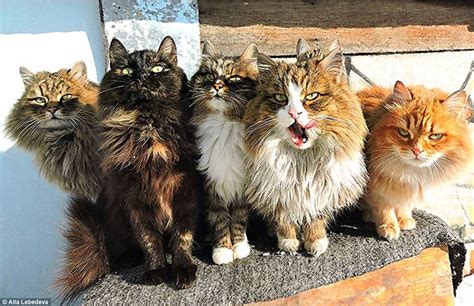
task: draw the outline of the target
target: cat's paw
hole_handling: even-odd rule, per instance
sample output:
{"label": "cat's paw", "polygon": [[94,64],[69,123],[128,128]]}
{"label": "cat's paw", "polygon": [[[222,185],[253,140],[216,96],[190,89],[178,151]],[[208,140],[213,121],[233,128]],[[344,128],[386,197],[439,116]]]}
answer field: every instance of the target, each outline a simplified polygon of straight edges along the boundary
{"label": "cat's paw", "polygon": [[399,224],[391,223],[386,223],[388,224],[384,224],[377,227],[377,232],[379,236],[386,239],[390,241],[391,240],[398,239],[400,234],[400,229],[398,225]]}
{"label": "cat's paw", "polygon": [[247,240],[245,240],[235,244],[233,247],[233,258],[236,259],[241,259],[246,257],[250,254],[251,250],[250,246]]}
{"label": "cat's paw", "polygon": [[403,230],[408,230],[415,229],[416,227],[416,221],[412,218],[408,217],[408,218],[403,217],[405,218],[399,218],[398,220],[400,229]]}
{"label": "cat's paw", "polygon": [[298,239],[291,238],[287,239],[288,238],[282,238],[278,236],[278,246],[280,250],[291,253],[297,252],[299,248],[300,243]]}
{"label": "cat's paw", "polygon": [[214,263],[218,265],[227,264],[233,261],[234,257],[234,254],[232,249],[224,247],[217,247],[219,248],[214,248],[212,254],[212,259]]}
{"label": "cat's paw", "polygon": [[144,273],[141,283],[145,285],[157,285],[166,282],[167,278],[167,273],[166,268],[159,268],[157,269],[149,270]]}
{"label": "cat's paw", "polygon": [[181,266],[172,266],[172,272],[173,280],[177,289],[186,289],[191,287],[195,281],[196,279],[197,266],[194,264],[189,264],[191,265]]}
{"label": "cat's paw", "polygon": [[327,250],[329,242],[327,238],[321,238],[323,239],[318,239],[314,241],[305,241],[304,243],[304,247],[307,253],[316,257],[320,256],[322,254]]}

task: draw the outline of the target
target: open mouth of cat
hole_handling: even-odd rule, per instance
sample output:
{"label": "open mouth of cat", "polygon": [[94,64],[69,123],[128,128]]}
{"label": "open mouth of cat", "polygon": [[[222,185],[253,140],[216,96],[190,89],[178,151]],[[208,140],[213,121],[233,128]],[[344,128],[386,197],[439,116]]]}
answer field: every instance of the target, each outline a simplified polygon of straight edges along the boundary
{"label": "open mouth of cat", "polygon": [[293,124],[292,124],[287,128],[290,134],[292,142],[298,147],[302,145],[307,142],[308,138],[306,134],[306,129],[303,127],[295,120]]}

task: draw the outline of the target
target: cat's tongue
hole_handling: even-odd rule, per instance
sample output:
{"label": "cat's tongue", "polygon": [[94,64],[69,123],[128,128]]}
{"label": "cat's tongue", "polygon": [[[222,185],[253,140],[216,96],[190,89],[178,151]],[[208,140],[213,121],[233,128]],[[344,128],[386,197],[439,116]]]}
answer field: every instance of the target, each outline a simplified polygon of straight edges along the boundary
{"label": "cat's tongue", "polygon": [[288,129],[290,132],[292,141],[295,145],[300,146],[307,141],[307,136],[306,136],[304,128],[303,128],[295,121],[293,124],[288,127]]}

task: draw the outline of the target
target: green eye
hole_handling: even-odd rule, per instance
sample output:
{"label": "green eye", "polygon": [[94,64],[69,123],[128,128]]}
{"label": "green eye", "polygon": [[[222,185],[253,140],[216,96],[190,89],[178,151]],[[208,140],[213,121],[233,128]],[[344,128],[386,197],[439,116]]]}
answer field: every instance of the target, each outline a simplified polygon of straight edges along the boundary
{"label": "green eye", "polygon": [[33,99],[30,101],[34,104],[41,105],[45,105],[46,103],[46,99],[43,97],[37,97]]}
{"label": "green eye", "polygon": [[281,102],[286,102],[287,100],[287,96],[282,94],[275,94],[274,97],[276,101]]}
{"label": "green eye", "polygon": [[122,69],[122,74],[127,75],[129,75],[133,73],[133,69],[129,68],[126,68]]}
{"label": "green eye", "polygon": [[61,99],[62,102],[66,101],[71,100],[73,96],[70,94],[66,94],[62,96]]}
{"label": "green eye", "polygon": [[242,80],[243,79],[239,76],[236,75],[229,78],[230,83],[231,82],[237,82]]}
{"label": "green eye", "polygon": [[314,92],[314,93],[309,94],[304,98],[309,101],[316,99],[319,95],[319,93]]}
{"label": "green eye", "polygon": [[406,138],[410,136],[410,134],[407,130],[400,128],[398,128],[398,134],[403,137]]}
{"label": "green eye", "polygon": [[429,137],[429,139],[434,140],[440,140],[444,135],[441,133],[434,133],[436,134],[431,134]]}
{"label": "green eye", "polygon": [[153,68],[151,69],[153,73],[159,73],[163,71],[165,69],[161,66],[153,66],[155,67],[151,67]]}

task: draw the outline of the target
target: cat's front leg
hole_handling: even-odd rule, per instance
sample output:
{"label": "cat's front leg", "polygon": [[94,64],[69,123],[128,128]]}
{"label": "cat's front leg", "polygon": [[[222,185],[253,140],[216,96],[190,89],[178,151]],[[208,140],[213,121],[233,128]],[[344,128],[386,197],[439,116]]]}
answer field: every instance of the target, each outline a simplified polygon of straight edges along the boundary
{"label": "cat's front leg", "polygon": [[411,205],[401,205],[397,207],[396,206],[395,213],[401,230],[408,230],[415,229],[416,227],[416,222],[412,215],[413,206]]}
{"label": "cat's front leg", "polygon": [[328,246],[328,239],[326,233],[326,226],[327,222],[326,218],[321,217],[314,220],[311,223],[307,224],[303,227],[303,231],[304,247],[308,254],[318,257],[325,252]]}
{"label": "cat's front leg", "polygon": [[212,259],[214,263],[220,265],[232,262],[234,258],[232,247],[231,229],[230,229],[232,217],[230,214],[227,204],[218,196],[214,194],[209,194],[208,201],[208,205],[206,213],[206,218],[211,230],[213,231],[213,244]]}
{"label": "cat's front leg", "polygon": [[395,213],[395,209],[393,207],[386,205],[379,205],[377,206],[371,206],[371,214],[376,227],[377,234],[381,237],[385,238],[388,240],[398,239],[400,234],[400,227]]}
{"label": "cat's front leg", "polygon": [[177,193],[177,197],[174,202],[173,217],[173,222],[170,230],[171,234],[170,241],[170,246],[172,257],[171,271],[174,283],[177,289],[183,289],[190,288],[196,280],[197,266],[193,261],[192,256],[193,244],[193,240],[196,227],[197,209],[197,204],[193,192],[184,185]]}
{"label": "cat's front leg", "polygon": [[232,222],[231,229],[233,249],[233,255],[234,259],[241,259],[247,257],[250,253],[251,249],[247,239],[246,230],[248,221],[249,209],[249,204],[245,200],[241,200],[235,202],[231,208],[231,212]]}
{"label": "cat's front leg", "polygon": [[167,271],[165,254],[164,252],[163,237],[161,233],[149,223],[148,219],[139,211],[135,210],[130,213],[130,222],[136,236],[137,241],[145,256],[145,269],[146,269],[141,282],[146,285],[156,285],[165,282],[167,279]]}

